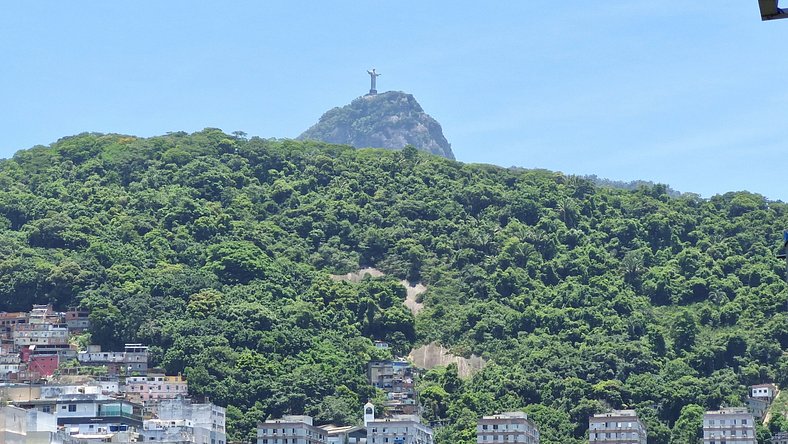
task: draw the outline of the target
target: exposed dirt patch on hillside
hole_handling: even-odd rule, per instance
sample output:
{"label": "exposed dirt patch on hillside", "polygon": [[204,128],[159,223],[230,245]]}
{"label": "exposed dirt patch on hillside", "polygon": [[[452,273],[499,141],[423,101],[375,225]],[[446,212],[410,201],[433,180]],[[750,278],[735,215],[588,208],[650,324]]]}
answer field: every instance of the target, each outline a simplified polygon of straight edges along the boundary
{"label": "exposed dirt patch on hillside", "polygon": [[473,355],[469,358],[453,355],[444,347],[436,342],[434,342],[412,350],[408,357],[417,367],[427,369],[432,369],[439,366],[445,366],[453,363],[457,363],[459,376],[463,378],[469,377],[482,369],[486,365],[486,361],[480,357]]}
{"label": "exposed dirt patch on hillside", "polygon": [[[423,303],[418,302],[418,296],[426,291],[427,287],[420,283],[412,285],[406,280],[401,280],[400,283],[406,290],[407,295],[404,304],[410,309],[414,316],[418,314],[423,308]],[[385,276],[385,273],[373,267],[367,267],[355,272],[342,275],[329,275],[332,280],[343,281],[355,283],[361,282],[366,275],[375,278]]]}
{"label": "exposed dirt patch on hillside", "polygon": [[375,268],[369,267],[352,273],[348,273],[344,275],[330,275],[331,279],[341,281],[345,281],[350,282],[357,283],[363,280],[365,276],[369,275],[371,277],[378,277],[385,276],[385,273]]}
{"label": "exposed dirt patch on hillside", "polygon": [[399,282],[405,287],[407,292],[407,296],[405,301],[405,305],[411,310],[414,316],[418,315],[418,314],[423,308],[423,303],[417,301],[419,295],[423,293],[427,290],[427,287],[420,283],[416,284],[415,286],[411,286],[409,282],[405,280]]}

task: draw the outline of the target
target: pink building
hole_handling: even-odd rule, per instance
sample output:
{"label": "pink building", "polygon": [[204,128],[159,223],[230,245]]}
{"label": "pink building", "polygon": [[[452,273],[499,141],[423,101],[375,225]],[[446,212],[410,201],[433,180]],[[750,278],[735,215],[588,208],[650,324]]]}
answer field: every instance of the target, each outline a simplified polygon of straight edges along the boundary
{"label": "pink building", "polygon": [[126,383],[122,390],[125,393],[134,401],[141,402],[164,399],[173,399],[179,396],[186,397],[188,392],[188,385],[186,380],[181,376],[167,376],[163,374],[150,374],[146,376],[138,376],[126,378]]}

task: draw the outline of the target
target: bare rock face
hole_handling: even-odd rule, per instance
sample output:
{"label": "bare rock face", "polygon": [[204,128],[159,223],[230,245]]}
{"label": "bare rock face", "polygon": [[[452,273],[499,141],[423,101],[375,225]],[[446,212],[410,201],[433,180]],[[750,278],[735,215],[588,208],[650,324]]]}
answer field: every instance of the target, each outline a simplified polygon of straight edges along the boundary
{"label": "bare rock face", "polygon": [[359,148],[378,148],[401,149],[407,145],[411,145],[422,151],[454,159],[450,145],[444,136],[440,124],[425,112],[412,95],[401,92],[390,91],[376,95],[367,95],[356,99],[348,105],[330,110],[323,115],[317,123],[299,136],[298,140],[316,140],[325,142],[350,145]]}
{"label": "bare rock face", "polygon": [[467,378],[484,368],[487,363],[483,358],[473,355],[468,358],[454,355],[447,349],[438,343],[434,342],[412,350],[407,358],[413,362],[417,368],[432,369],[438,366],[445,366],[453,363],[457,364],[458,369],[458,373],[461,378]]}

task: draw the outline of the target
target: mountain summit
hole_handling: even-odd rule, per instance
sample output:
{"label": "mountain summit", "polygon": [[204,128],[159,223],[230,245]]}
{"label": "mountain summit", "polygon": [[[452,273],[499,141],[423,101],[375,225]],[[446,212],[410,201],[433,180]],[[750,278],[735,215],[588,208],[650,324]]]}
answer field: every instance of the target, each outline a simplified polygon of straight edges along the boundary
{"label": "mountain summit", "polygon": [[329,110],[321,117],[317,123],[299,136],[298,140],[317,140],[325,142],[351,145],[357,148],[370,147],[394,149],[400,149],[407,145],[412,145],[421,150],[454,160],[450,145],[444,136],[440,124],[425,112],[412,95],[395,91],[390,91],[380,94],[372,94],[359,97],[346,106]]}

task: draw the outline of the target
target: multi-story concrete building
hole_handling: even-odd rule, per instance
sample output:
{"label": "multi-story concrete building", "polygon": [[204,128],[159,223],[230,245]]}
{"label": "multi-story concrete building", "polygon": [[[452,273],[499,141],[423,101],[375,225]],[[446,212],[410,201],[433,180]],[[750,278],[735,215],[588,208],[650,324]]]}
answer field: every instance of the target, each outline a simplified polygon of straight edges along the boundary
{"label": "multi-story concrete building", "polygon": [[112,395],[119,393],[119,383],[113,380],[103,381],[92,380],[82,384],[48,384],[40,386],[38,399],[56,399],[66,397],[72,395],[94,395],[96,398],[107,399]]}
{"label": "multi-story concrete building", "polygon": [[80,395],[66,395],[53,399],[38,399],[16,403],[21,407],[32,409],[45,413],[52,414],[56,416],[58,426],[65,428],[69,435],[106,435],[133,431],[142,427],[142,406],[122,400],[110,399],[102,395]]}
{"label": "multi-story concrete building", "polygon": [[270,419],[258,424],[257,433],[257,444],[327,444],[327,436],[324,430],[313,425],[313,419],[309,416],[293,415],[291,416],[284,416],[280,419]]}
{"label": "multi-story concrete building", "polygon": [[767,412],[771,402],[761,398],[754,398],[750,397],[747,399],[748,409],[752,414],[755,420],[762,420]]}
{"label": "multi-story concrete building", "polygon": [[18,354],[16,355],[0,355],[0,381],[6,381],[11,380],[13,376],[19,373],[22,364]]}
{"label": "multi-story concrete building", "polygon": [[55,415],[45,413],[32,409],[26,411],[27,415],[27,425],[26,434],[27,444],[37,444],[41,443],[52,444],[63,444],[73,442],[66,436],[64,431],[59,431]]}
{"label": "multi-story concrete building", "polygon": [[7,444],[26,444],[27,417],[27,412],[23,409],[11,406],[0,407],[0,442]]}
{"label": "multi-story concrete building", "polygon": [[384,415],[412,415],[418,413],[418,407],[414,382],[415,370],[410,363],[405,360],[394,360],[392,361],[373,361],[368,364],[368,379],[373,386],[382,390],[386,393],[387,399],[384,404]]}
{"label": "multi-story concrete building", "polygon": [[22,312],[0,312],[0,338],[4,341],[11,341],[13,338],[14,327],[19,324],[23,324],[27,323],[28,313]]}
{"label": "multi-story concrete building", "polygon": [[28,314],[28,323],[37,324],[58,324],[62,322],[62,315],[54,311],[52,305],[34,305],[30,312]]}
{"label": "multi-story concrete building", "polygon": [[754,398],[765,399],[769,402],[773,401],[775,397],[778,392],[778,387],[774,384],[760,384],[756,385],[750,386],[750,397]]}
{"label": "multi-story concrete building", "polygon": [[773,444],[788,444],[788,432],[782,432],[772,435],[770,443]]}
{"label": "multi-story concrete building", "polygon": [[76,307],[71,307],[64,313],[65,321],[70,331],[75,332],[80,332],[88,330],[90,326],[89,315],[89,311]]}
{"label": "multi-story concrete building", "polygon": [[771,440],[771,444],[788,444],[788,432],[781,432],[783,433],[778,433],[772,436]]}
{"label": "multi-story concrete building", "polygon": [[61,430],[58,430],[55,415],[46,414],[36,410],[27,410],[16,407],[9,406],[0,408],[0,443],[5,444],[83,444]]}
{"label": "multi-story concrete building", "polygon": [[606,443],[629,444],[647,444],[647,431],[645,426],[639,419],[635,410],[613,410],[612,412],[593,415],[589,420],[589,440],[590,444],[602,444]]}
{"label": "multi-story concrete building", "polygon": [[210,430],[200,427],[196,427],[192,421],[183,419],[179,420],[167,420],[153,419],[144,421],[143,429],[139,433],[141,442],[176,443],[190,443],[207,444],[211,443],[211,435]]}
{"label": "multi-story concrete building", "polygon": [[122,388],[122,392],[127,394],[132,401],[145,403],[162,399],[172,399],[178,397],[186,397],[188,394],[188,385],[186,380],[180,375],[174,376],[169,376],[162,374],[149,374],[146,376],[136,376],[126,378],[125,384]]}
{"label": "multi-story concrete building", "polygon": [[750,386],[750,395],[747,400],[748,406],[750,411],[756,420],[762,419],[778,392],[778,387],[774,384],[760,384],[756,385]]}
{"label": "multi-story concrete building", "polygon": [[367,423],[367,444],[433,444],[433,433],[430,427],[421,423],[417,415],[398,415],[390,418],[380,419],[376,419]]}
{"label": "multi-story concrete building", "polygon": [[733,408],[726,408],[716,411],[707,411],[703,417],[703,444],[757,444],[755,433],[755,421],[753,416],[747,409],[742,407],[737,407]]}
{"label": "multi-story concrete building", "polygon": [[14,330],[12,335],[15,347],[19,349],[26,346],[39,345],[39,346],[56,345],[68,345],[69,339],[69,332],[66,324],[56,323],[52,324],[48,323],[32,323],[20,324],[15,325]]}
{"label": "multi-story concrete building", "polygon": [[191,422],[192,427],[204,429],[208,431],[210,438],[209,444],[226,444],[227,440],[226,433],[226,409],[211,403],[193,403],[188,399],[181,397],[173,399],[163,399],[158,401],[157,412],[158,419],[167,421],[178,420],[187,420]]}
{"label": "multi-story concrete building", "polygon": [[78,352],[77,359],[81,365],[88,366],[106,366],[110,375],[123,375],[130,376],[134,375],[143,376],[147,374],[148,368],[148,347],[138,344],[126,344],[123,352],[102,352],[100,346],[89,346],[87,351]]}
{"label": "multi-story concrete building", "polygon": [[477,443],[502,443],[525,444],[536,444],[540,443],[538,427],[530,420],[524,412],[505,412],[499,414],[483,417],[478,421],[477,428]]}

